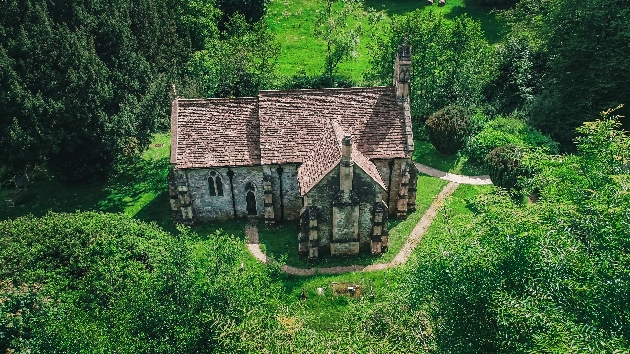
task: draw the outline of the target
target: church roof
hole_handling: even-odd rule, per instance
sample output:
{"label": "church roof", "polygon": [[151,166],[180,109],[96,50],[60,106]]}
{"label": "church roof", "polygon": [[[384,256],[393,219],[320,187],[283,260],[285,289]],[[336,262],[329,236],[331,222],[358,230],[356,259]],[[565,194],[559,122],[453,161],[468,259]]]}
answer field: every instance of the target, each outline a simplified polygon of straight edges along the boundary
{"label": "church roof", "polygon": [[259,97],[222,99],[176,99],[173,103],[171,134],[171,162],[178,168],[206,168],[228,166],[249,166],[267,164],[301,163],[298,178],[303,194],[323,178],[341,160],[339,133],[351,134],[353,142],[352,159],[369,175],[385,188],[380,175],[370,159],[409,158],[410,124],[403,108],[397,101],[394,87],[359,88],[283,91],[260,91]]}

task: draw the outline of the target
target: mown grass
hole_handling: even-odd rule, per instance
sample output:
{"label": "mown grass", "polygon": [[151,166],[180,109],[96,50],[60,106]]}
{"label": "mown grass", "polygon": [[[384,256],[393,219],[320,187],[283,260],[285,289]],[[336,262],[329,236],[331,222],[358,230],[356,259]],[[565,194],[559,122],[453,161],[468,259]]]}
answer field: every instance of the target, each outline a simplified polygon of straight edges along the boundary
{"label": "mown grass", "polygon": [[438,213],[432,224],[427,231],[422,240],[412,255],[412,258],[417,257],[422,257],[443,244],[448,244],[447,239],[459,236],[451,233],[449,225],[460,222],[467,216],[472,216],[475,212],[471,206],[471,202],[476,196],[493,192],[496,188],[492,185],[460,185],[456,191],[448,198],[445,204]]}
{"label": "mown grass", "polygon": [[467,156],[458,152],[457,154],[451,155],[444,155],[439,153],[430,142],[424,141],[414,141],[414,149],[413,160],[420,163],[437,169],[441,171],[470,176],[486,175],[487,171],[485,167],[479,164],[469,161]]}
{"label": "mown grass", "polygon": [[[278,61],[278,69],[280,77],[290,77],[297,74],[318,75],[323,72],[325,53],[326,48],[324,42],[313,37],[314,20],[316,12],[322,5],[316,0],[272,0],[269,4],[266,20],[271,30],[275,32],[277,40],[281,45],[281,51]],[[500,40],[505,30],[504,26],[497,18],[492,8],[466,5],[464,0],[451,0],[443,7],[437,7],[437,0],[433,6],[427,6],[425,1],[419,0],[401,0],[385,2],[380,2],[373,0],[367,0],[364,5],[383,12],[385,16],[385,25],[396,15],[402,15],[418,9],[422,11],[433,11],[443,14],[446,19],[452,19],[458,16],[465,14],[480,22],[487,39],[491,43],[495,43]],[[351,77],[355,82],[361,82],[363,74],[368,67],[369,57],[368,49],[370,26],[365,19],[361,24],[367,33],[362,36],[357,61],[340,63],[338,74]]]}
{"label": "mown grass", "polygon": [[447,182],[439,179],[427,176],[420,176],[418,180],[416,204],[416,210],[403,220],[390,219],[388,223],[389,237],[389,248],[387,252],[378,256],[373,256],[367,253],[362,253],[358,256],[338,257],[323,257],[319,260],[314,262],[298,255],[297,248],[298,222],[294,221],[285,222],[273,227],[266,227],[261,223],[259,230],[259,237],[261,248],[266,254],[282,261],[289,265],[301,268],[342,266],[347,265],[366,265],[378,263],[388,263],[396,255],[417,223]]}
{"label": "mown grass", "polygon": [[[309,329],[321,331],[337,332],[341,330],[338,325],[339,319],[353,315],[349,312],[351,306],[362,301],[370,301],[370,285],[372,286],[375,302],[386,301],[387,294],[396,284],[395,270],[358,273],[350,273],[339,275],[320,275],[308,277],[303,277],[288,275],[283,276],[282,282],[286,290],[286,296],[285,300],[288,306],[299,301],[301,305],[302,317]],[[360,285],[363,289],[363,294],[357,298],[353,298],[346,296],[333,296],[332,287],[332,282],[345,282]],[[302,289],[307,293],[307,300],[300,301]],[[324,295],[319,295],[317,291],[318,287],[324,289]]]}

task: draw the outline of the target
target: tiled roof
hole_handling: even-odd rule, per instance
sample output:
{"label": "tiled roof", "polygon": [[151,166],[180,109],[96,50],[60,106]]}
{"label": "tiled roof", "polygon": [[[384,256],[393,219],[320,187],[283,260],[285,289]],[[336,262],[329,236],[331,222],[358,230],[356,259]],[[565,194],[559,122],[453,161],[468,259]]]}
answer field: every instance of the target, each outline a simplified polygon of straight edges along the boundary
{"label": "tiled roof", "polygon": [[377,168],[367,157],[363,155],[357,147],[355,143],[353,143],[351,158],[355,163],[385,190],[388,190]]}
{"label": "tiled roof", "polygon": [[171,156],[171,163],[175,164],[176,168],[201,168],[227,166],[243,166],[260,165],[260,131],[258,115],[258,98],[238,98],[229,99],[176,100],[176,129],[172,129],[172,149],[176,149],[176,154]]}
{"label": "tiled roof", "polygon": [[324,125],[332,121],[338,122],[344,131],[354,136],[359,150],[368,158],[407,158],[404,119],[404,111],[396,100],[395,87],[362,88],[285,91],[261,91],[259,97],[261,129],[261,159],[263,164],[302,162],[305,156],[312,150],[312,146],[320,141]]}
{"label": "tiled roof", "polygon": [[[341,142],[330,123],[322,127],[322,131],[319,135],[321,140],[316,144],[314,144],[312,150],[303,157],[303,162],[298,169],[298,179],[301,195],[305,195],[309,191],[336,166],[338,165],[342,158],[341,147]],[[343,131],[341,136],[343,139]]]}
{"label": "tiled roof", "polygon": [[284,91],[261,91],[258,97],[248,98],[189,100],[178,99],[173,102],[171,161],[178,168],[203,168],[225,166],[247,166],[265,164],[301,163],[298,175],[302,192],[308,191],[339,163],[341,156],[340,144],[344,134],[351,134],[353,142],[352,160],[385,189],[384,182],[370,159],[380,158],[408,158],[404,109],[397,101],[394,87],[360,88]]}

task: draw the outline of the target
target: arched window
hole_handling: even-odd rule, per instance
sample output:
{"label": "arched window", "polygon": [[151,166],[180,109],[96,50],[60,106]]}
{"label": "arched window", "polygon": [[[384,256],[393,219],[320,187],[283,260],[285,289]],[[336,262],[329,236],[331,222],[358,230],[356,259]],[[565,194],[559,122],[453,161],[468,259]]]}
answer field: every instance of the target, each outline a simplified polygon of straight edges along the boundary
{"label": "arched window", "polygon": [[222,181],[220,176],[217,176],[216,179],[216,185],[217,195],[219,196],[224,196],[223,189]]}
{"label": "arched window", "polygon": [[[209,190],[210,196],[216,196],[216,193],[214,181],[213,177],[209,177],[208,180]],[[222,188],[221,190],[221,195],[222,193]]]}

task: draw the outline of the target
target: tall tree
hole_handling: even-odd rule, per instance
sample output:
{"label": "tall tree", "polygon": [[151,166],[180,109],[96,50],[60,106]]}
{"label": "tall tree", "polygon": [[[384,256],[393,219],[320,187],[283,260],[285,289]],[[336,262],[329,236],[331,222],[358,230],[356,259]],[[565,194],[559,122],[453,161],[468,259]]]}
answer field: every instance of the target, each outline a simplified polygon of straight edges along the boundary
{"label": "tall tree", "polygon": [[180,0],[115,1],[111,0],[52,2],[44,0],[11,0],[0,3],[0,65],[3,69],[0,80],[3,93],[0,97],[0,146],[5,153],[0,163],[16,169],[38,162],[46,162],[50,170],[65,180],[78,180],[106,174],[117,156],[137,152],[147,145],[152,133],[165,124],[168,104],[168,83],[178,78],[181,68],[194,48],[205,43],[205,38],[216,34],[214,23],[198,18],[216,13],[211,6],[200,1],[190,3]]}
{"label": "tall tree", "polygon": [[405,37],[411,46],[412,58],[411,92],[410,96],[412,115],[417,119],[424,120],[431,114],[448,105],[458,105],[463,107],[480,106],[483,102],[483,88],[496,74],[492,49],[485,39],[479,23],[466,16],[457,17],[452,21],[448,21],[433,11],[423,11],[417,10],[404,16],[395,16],[382,35],[373,37],[374,44],[371,49],[371,69],[366,77],[374,84],[391,85],[394,56],[399,45]]}
{"label": "tall tree", "polygon": [[620,114],[627,115],[630,111],[630,66],[627,59],[630,55],[630,30],[627,24],[630,17],[630,1],[624,0],[609,2],[601,0],[590,1],[548,0],[542,1],[522,0],[506,17],[511,20],[515,32],[525,33],[534,47],[548,55],[545,78],[542,91],[530,104],[529,113],[531,121],[543,131],[549,133],[567,148],[573,148],[572,140],[575,136],[574,129],[584,121],[598,116],[600,112],[620,104],[628,105]]}
{"label": "tall tree", "polygon": [[368,12],[364,9],[362,0],[323,0],[315,18],[314,31],[314,35],[325,42],[326,48],[324,74],[327,75],[330,81],[330,86],[334,88],[334,77],[339,63],[350,60],[355,60],[358,56],[358,50],[360,42],[360,36],[365,32],[361,22],[368,18]]}
{"label": "tall tree", "polygon": [[189,87],[185,95],[209,97],[231,97],[254,96],[258,95],[258,90],[270,88],[274,81],[276,60],[280,51],[280,46],[264,21],[260,21],[254,24],[248,24],[243,15],[235,14],[226,25],[227,29],[221,33],[220,38],[216,38],[208,42],[204,50],[196,52],[192,57],[188,65]]}

